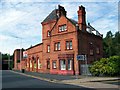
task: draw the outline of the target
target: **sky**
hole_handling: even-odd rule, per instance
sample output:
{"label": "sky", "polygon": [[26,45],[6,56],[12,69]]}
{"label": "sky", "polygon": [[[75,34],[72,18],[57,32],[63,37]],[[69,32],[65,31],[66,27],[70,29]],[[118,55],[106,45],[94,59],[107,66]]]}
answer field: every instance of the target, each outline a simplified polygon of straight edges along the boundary
{"label": "sky", "polygon": [[88,22],[105,37],[107,32],[110,31],[114,34],[114,33],[118,31],[118,9],[118,0],[74,0],[30,0],[0,0],[0,52],[5,53],[9,53],[12,55],[15,49],[17,49],[24,48],[24,49],[28,48],[32,45],[33,46],[37,44],[42,42],[42,29],[41,22],[46,18],[49,13],[60,5],[64,6],[64,7],[67,12],[67,17],[70,18],[71,18],[77,21],[78,19],[77,11],[79,6],[82,5],[86,8],[86,20],[87,24]]}

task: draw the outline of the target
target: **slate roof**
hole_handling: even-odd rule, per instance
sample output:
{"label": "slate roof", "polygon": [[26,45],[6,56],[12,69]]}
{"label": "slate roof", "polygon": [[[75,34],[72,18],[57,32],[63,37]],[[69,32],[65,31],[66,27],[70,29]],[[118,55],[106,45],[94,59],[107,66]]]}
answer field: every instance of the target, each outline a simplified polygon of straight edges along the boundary
{"label": "slate roof", "polygon": [[57,18],[57,14],[56,13],[57,9],[54,9],[43,21],[43,22],[47,22],[52,20],[56,20]]}
{"label": "slate roof", "polygon": [[77,23],[78,22],[72,19],[69,19],[68,17],[68,19],[72,24],[76,26]]}
{"label": "slate roof", "polygon": [[[57,20],[58,16],[57,18],[57,13],[55,12],[59,9],[55,9],[43,20],[42,24],[43,22],[47,22],[53,20]],[[72,24],[76,26],[77,22],[77,21],[74,20],[66,17]]]}

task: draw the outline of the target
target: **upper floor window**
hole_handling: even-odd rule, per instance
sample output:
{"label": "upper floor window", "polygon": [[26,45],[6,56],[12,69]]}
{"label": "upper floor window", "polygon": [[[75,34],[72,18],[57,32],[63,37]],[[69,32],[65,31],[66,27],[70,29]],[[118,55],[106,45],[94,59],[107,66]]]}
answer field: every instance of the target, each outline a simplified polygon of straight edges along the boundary
{"label": "upper floor window", "polygon": [[72,41],[66,41],[66,48],[67,50],[72,49],[73,49],[72,46]]}
{"label": "upper floor window", "polygon": [[93,55],[93,49],[90,49],[90,55]]}
{"label": "upper floor window", "polygon": [[49,30],[47,33],[48,38],[51,34],[51,32]]}
{"label": "upper floor window", "polygon": [[62,32],[67,30],[67,28],[66,24],[59,26],[59,32]]}
{"label": "upper floor window", "polygon": [[100,50],[97,46],[96,51],[97,52],[95,53],[100,54]]}
{"label": "upper floor window", "polygon": [[58,50],[60,50],[60,42],[56,42],[58,43],[55,43],[55,48],[56,52]]}
{"label": "upper floor window", "polygon": [[50,52],[50,45],[47,45],[47,52]]}

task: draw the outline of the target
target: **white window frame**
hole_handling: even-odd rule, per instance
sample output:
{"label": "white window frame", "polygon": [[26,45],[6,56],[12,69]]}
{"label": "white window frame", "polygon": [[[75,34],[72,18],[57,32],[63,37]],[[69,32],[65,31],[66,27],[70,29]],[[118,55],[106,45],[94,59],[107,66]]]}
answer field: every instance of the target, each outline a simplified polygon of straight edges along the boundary
{"label": "white window frame", "polygon": [[50,45],[47,45],[47,52],[50,52]]}
{"label": "white window frame", "polygon": [[64,60],[60,60],[60,70],[66,70],[66,61]]}
{"label": "white window frame", "polygon": [[56,61],[53,61],[53,69],[56,69],[57,68]]}
{"label": "white window frame", "polygon": [[57,43],[55,43],[55,50],[57,50]]}
{"label": "white window frame", "polygon": [[42,68],[41,67],[40,59],[38,59],[38,69]]}
{"label": "white window frame", "polygon": [[60,50],[60,42],[58,42],[57,45],[57,49]]}
{"label": "white window frame", "polygon": [[69,44],[69,46],[70,44],[69,49],[72,49],[72,41],[70,41]]}
{"label": "white window frame", "polygon": [[48,38],[50,35],[50,31],[48,31],[47,34]]}
{"label": "white window frame", "polygon": [[67,25],[65,24],[60,26],[59,27],[59,32],[62,32],[67,30]]}
{"label": "white window frame", "polygon": [[55,51],[60,50],[60,42],[56,42],[58,43],[55,43]]}
{"label": "white window frame", "polygon": [[66,48],[68,51],[69,47],[69,43],[70,42],[66,41]]}
{"label": "white window frame", "polygon": [[66,41],[66,49],[69,50],[73,49],[72,42],[73,41]]}

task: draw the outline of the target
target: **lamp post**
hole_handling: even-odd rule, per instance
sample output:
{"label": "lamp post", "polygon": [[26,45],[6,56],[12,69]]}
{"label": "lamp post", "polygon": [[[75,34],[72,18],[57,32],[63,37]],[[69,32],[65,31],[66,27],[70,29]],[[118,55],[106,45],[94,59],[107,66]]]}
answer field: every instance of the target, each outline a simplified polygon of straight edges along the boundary
{"label": "lamp post", "polygon": [[20,72],[21,70],[21,66],[22,54],[22,38],[19,39],[21,39],[20,46]]}
{"label": "lamp post", "polygon": [[19,39],[20,39],[20,72],[21,70],[21,66],[22,54],[22,38],[17,36],[13,36],[12,34],[12,37]]}

